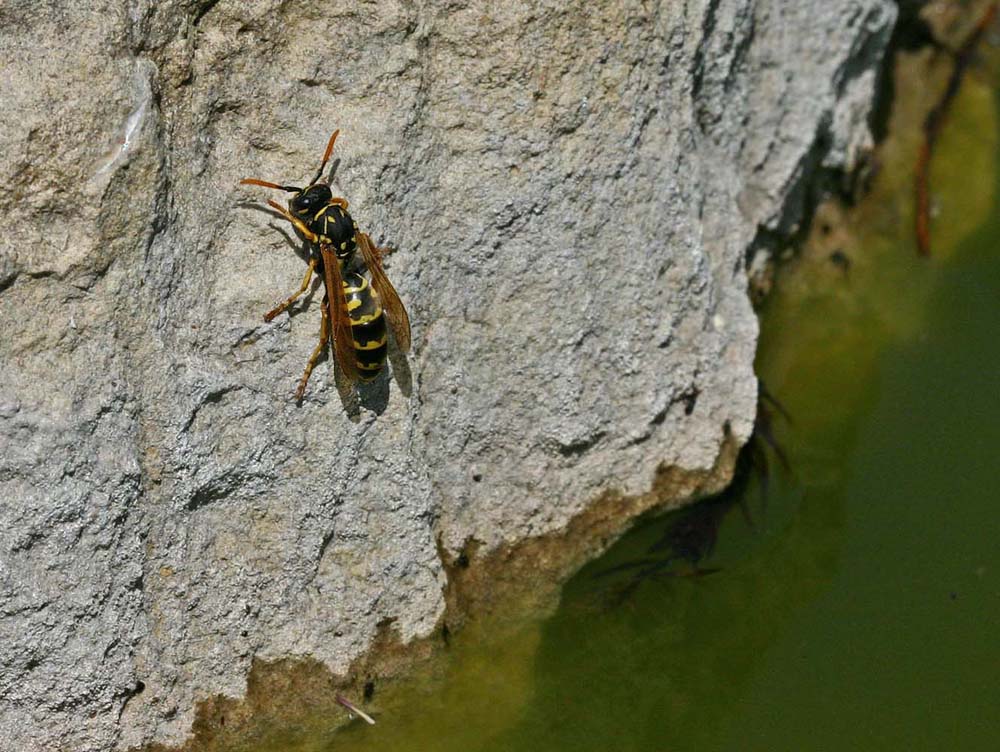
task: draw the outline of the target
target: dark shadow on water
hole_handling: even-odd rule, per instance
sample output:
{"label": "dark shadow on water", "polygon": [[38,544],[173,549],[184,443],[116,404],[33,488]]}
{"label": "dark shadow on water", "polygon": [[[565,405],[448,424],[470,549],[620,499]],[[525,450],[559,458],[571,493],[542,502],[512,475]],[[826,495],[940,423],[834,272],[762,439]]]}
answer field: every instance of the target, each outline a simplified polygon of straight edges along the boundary
{"label": "dark shadow on water", "polygon": [[762,513],[771,480],[771,462],[769,454],[773,454],[787,474],[791,475],[791,467],[785,452],[773,433],[776,416],[791,424],[790,415],[760,381],[757,417],[753,434],[738,456],[733,481],[724,491],[684,509],[672,513],[663,518],[661,533],[647,548],[643,556],[594,573],[594,578],[614,580],[609,604],[618,605],[634,595],[637,588],[650,578],[675,577],[700,577],[721,571],[716,567],[706,567],[702,564],[715,550],[720,528],[729,513],[738,508],[748,526],[754,525],[748,502],[750,486],[755,479],[759,483]]}

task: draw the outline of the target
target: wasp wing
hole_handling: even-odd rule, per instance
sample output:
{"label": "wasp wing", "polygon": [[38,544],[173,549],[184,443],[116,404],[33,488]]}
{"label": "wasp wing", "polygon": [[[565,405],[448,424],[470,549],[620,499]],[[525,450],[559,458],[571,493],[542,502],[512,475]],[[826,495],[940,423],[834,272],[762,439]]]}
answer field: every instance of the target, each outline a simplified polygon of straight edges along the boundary
{"label": "wasp wing", "polygon": [[380,297],[384,311],[391,326],[398,347],[405,352],[409,350],[411,342],[411,333],[408,315],[397,293],[385,274],[382,266],[380,253],[367,234],[359,232],[357,236],[357,245],[361,250],[365,264],[371,275],[373,288]]}
{"label": "wasp wing", "polygon": [[320,249],[323,260],[325,280],[333,340],[333,349],[335,357],[346,379],[350,382],[358,382],[359,376],[355,361],[354,342],[337,256],[329,246],[321,245]]}

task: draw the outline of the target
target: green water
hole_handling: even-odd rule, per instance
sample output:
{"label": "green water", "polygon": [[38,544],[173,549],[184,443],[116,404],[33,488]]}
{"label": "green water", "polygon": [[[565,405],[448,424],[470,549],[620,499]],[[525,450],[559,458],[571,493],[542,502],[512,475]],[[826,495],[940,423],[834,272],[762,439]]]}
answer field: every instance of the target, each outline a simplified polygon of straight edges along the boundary
{"label": "green water", "polygon": [[[773,432],[789,461],[785,471],[772,450],[767,494],[753,475],[725,505],[645,521],[566,584],[557,612],[544,619],[495,618],[460,632],[433,674],[375,695],[366,706],[379,718],[377,726],[275,728],[247,749],[310,751],[670,750],[691,752],[774,750],[1000,750],[1000,567],[1000,225],[996,88],[980,81],[959,99],[936,165],[936,256],[918,260],[909,229],[909,176],[885,181],[867,224],[845,247],[853,263],[846,271],[821,253],[789,267],[762,313],[763,333],[757,372],[791,418],[785,421],[773,408]],[[631,565],[670,557],[657,543],[683,529],[708,553],[694,566],[675,557],[658,571]]]}

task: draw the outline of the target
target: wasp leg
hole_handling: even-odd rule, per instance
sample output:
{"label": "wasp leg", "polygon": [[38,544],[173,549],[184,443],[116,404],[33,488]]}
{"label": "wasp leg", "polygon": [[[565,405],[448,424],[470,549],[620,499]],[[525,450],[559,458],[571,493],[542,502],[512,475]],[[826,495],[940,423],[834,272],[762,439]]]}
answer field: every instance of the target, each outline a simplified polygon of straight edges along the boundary
{"label": "wasp leg", "polygon": [[322,306],[322,315],[319,340],[307,364],[298,386],[295,394],[297,402],[301,403],[305,392],[306,387],[312,371],[322,355],[328,344],[330,331],[330,322],[328,314],[328,302],[325,300]]}
{"label": "wasp leg", "polygon": [[380,247],[375,245],[370,236],[368,236],[368,239],[374,252],[380,264],[384,258],[396,252],[397,249],[390,246],[384,246]]}
{"label": "wasp leg", "polygon": [[316,266],[316,259],[311,259],[305,276],[299,289],[282,303],[273,309],[267,312],[264,317],[265,322],[270,322],[289,307],[297,299],[307,290]]}
{"label": "wasp leg", "polygon": [[284,207],[272,200],[266,201],[270,207],[278,212],[294,226],[303,236],[309,242],[315,244],[319,243],[319,237],[309,229],[302,221],[295,217]]}

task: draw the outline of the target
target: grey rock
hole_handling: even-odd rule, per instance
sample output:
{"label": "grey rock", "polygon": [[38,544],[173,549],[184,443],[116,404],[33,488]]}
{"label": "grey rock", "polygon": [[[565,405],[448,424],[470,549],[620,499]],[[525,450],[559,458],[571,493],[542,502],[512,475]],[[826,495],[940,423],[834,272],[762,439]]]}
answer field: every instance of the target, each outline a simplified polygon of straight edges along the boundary
{"label": "grey rock", "polygon": [[[217,693],[240,696],[253,658],[313,657],[340,673],[369,648],[380,623],[392,622],[404,641],[430,634],[444,612],[445,566],[472,540],[483,550],[560,530],[603,492],[643,493],[659,465],[695,472],[713,468],[726,434],[745,442],[754,419],[756,321],[747,298],[746,255],[760,227],[784,230],[802,218],[804,186],[815,167],[849,167],[869,138],[864,120],[896,8],[889,0],[715,0],[664,2],[291,4],[261,0],[70,5],[9,0],[0,7],[0,48],[4,62],[0,168],[0,739],[17,750],[111,750],[156,741],[179,743],[189,733],[196,701]],[[337,391],[328,360],[316,370],[301,408],[291,394],[317,336],[320,292],[268,325],[261,314],[297,287],[304,269],[300,245],[284,222],[260,208],[267,190],[236,187],[243,176],[299,183],[311,176],[332,129],[341,128],[334,185],[364,229],[398,249],[388,267],[414,323],[414,351],[354,398]]]}

